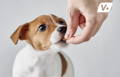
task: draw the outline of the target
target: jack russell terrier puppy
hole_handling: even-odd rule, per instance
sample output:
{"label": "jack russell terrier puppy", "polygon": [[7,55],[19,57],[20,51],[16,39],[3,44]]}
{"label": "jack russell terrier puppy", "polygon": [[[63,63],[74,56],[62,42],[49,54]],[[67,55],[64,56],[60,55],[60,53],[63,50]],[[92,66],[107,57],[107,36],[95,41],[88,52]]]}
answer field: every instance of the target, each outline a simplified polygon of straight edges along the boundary
{"label": "jack russell terrier puppy", "polygon": [[65,20],[54,15],[43,15],[36,18],[36,19],[32,21],[22,25],[18,27],[16,31],[12,34],[11,38],[14,43],[17,44],[18,40],[24,40],[30,44],[24,48],[17,54],[13,68],[13,77],[74,77],[74,75],[73,66],[71,61],[67,55],[59,49],[67,45],[65,41],[64,37],[66,30],[67,26]]}

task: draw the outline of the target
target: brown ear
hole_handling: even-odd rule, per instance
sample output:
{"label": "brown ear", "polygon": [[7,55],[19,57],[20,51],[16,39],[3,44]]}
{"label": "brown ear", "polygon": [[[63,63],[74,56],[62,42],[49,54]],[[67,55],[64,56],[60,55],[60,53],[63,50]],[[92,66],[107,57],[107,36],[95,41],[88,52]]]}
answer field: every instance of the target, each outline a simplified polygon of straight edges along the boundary
{"label": "brown ear", "polygon": [[25,24],[24,24],[18,27],[15,32],[11,35],[11,38],[14,44],[17,44],[18,40],[25,40],[27,35],[26,36],[29,26],[28,28],[29,24],[27,23]]}
{"label": "brown ear", "polygon": [[53,14],[50,14],[52,17],[57,18],[57,16]]}

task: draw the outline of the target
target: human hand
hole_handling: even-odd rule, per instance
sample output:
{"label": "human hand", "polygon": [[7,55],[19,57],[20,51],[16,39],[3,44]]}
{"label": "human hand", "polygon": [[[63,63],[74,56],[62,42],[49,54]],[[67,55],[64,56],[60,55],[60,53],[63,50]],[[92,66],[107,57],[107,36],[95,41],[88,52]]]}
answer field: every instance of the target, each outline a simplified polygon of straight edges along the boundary
{"label": "human hand", "polygon": [[[68,20],[67,22],[68,26],[67,31],[65,35],[65,38],[68,40],[65,42],[75,44],[79,44],[86,41],[90,40],[90,38],[96,34],[104,21],[106,18],[108,14],[109,13],[99,13],[97,12],[97,8],[99,4],[99,3],[104,2],[110,2],[113,0],[68,0]],[[79,27],[83,30],[82,31],[80,35],[76,35],[76,36],[74,35],[78,27]]]}

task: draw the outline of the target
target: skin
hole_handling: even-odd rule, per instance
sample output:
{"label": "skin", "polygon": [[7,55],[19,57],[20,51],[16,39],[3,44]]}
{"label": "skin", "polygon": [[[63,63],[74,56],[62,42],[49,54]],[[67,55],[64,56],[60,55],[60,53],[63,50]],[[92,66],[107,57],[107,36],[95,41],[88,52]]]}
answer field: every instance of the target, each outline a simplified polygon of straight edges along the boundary
{"label": "skin", "polygon": [[[99,13],[97,12],[97,8],[99,4],[99,3],[104,2],[112,2],[112,0],[68,0],[68,17],[67,22],[68,26],[67,31],[65,35],[66,40],[67,38],[67,43],[75,44],[79,44],[83,42],[85,42],[91,39],[91,37],[92,37],[97,33],[105,19],[107,18],[108,14],[109,13]],[[80,35],[75,35],[75,33],[78,27],[79,27],[83,30],[82,31]]]}

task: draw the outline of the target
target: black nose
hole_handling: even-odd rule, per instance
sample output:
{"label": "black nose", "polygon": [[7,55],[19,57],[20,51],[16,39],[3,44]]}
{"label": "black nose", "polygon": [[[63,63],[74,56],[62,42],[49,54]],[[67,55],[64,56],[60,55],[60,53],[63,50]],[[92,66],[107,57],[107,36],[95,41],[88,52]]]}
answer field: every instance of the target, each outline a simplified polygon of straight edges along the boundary
{"label": "black nose", "polygon": [[62,26],[58,28],[57,31],[64,34],[66,33],[67,27],[63,26]]}

